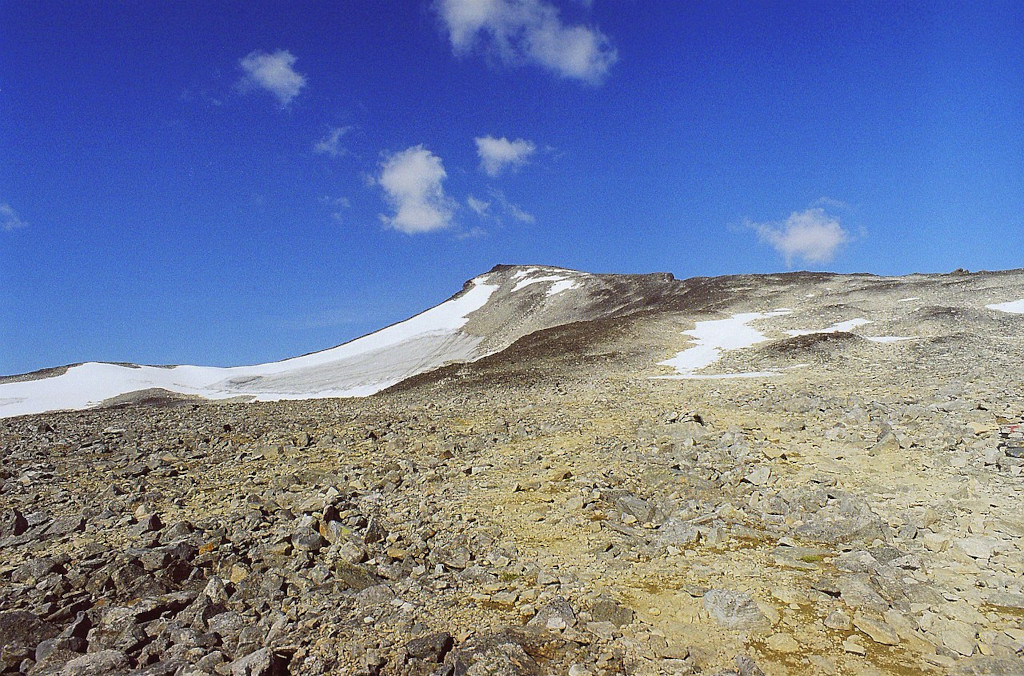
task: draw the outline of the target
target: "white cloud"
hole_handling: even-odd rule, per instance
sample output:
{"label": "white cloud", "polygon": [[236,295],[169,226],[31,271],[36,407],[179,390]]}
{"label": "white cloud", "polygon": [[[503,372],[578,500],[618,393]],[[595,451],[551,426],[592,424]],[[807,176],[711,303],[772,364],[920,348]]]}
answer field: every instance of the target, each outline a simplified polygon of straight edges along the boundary
{"label": "white cloud", "polygon": [[3,202],[0,206],[0,231],[10,231],[26,227],[28,225],[10,205]]}
{"label": "white cloud", "polygon": [[275,95],[283,107],[289,104],[306,84],[306,77],[296,72],[293,68],[296,57],[286,50],[279,49],[272,53],[254,51],[239,61],[246,75],[242,82],[244,86],[261,88]]}
{"label": "white cloud", "polygon": [[481,160],[481,167],[490,177],[497,177],[505,167],[517,168],[526,164],[532,154],[537,150],[533,142],[521,138],[511,142],[506,138],[496,138],[489,136],[475,138],[478,156]]}
{"label": "white cloud", "polygon": [[325,154],[336,158],[345,154],[346,150],[340,146],[340,140],[352,127],[337,127],[330,129],[329,133],[315,144],[314,148],[314,152],[320,154]]}
{"label": "white cloud", "polygon": [[389,156],[382,162],[380,176],[375,180],[383,189],[395,212],[393,216],[380,216],[384,222],[395,229],[408,234],[424,233],[451,227],[455,206],[454,201],[445,194],[442,183],[447,176],[440,158],[419,144]]}
{"label": "white cloud", "polygon": [[823,263],[831,261],[840,246],[852,239],[849,234],[841,225],[839,219],[828,214],[821,208],[810,208],[801,212],[794,212],[782,223],[748,223],[758,234],[760,239],[769,244],[785,257],[787,265],[791,265],[794,258],[800,258],[809,263]]}
{"label": "white cloud", "polygon": [[617,52],[607,37],[596,28],[562,23],[558,8],[544,0],[436,0],[435,6],[446,27],[454,50],[458,53],[467,53],[480,43],[485,50],[498,54],[507,64],[533,62],[564,77],[596,84],[602,81],[618,58]]}

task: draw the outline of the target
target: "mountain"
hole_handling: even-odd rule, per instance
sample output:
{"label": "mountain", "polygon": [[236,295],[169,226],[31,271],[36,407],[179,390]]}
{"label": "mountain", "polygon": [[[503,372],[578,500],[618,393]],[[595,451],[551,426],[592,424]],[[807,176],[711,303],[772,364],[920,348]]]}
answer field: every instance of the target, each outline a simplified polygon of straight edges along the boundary
{"label": "mountain", "polygon": [[[463,289],[446,301],[407,320],[333,348],[277,362],[240,367],[162,366],[89,362],[0,379],[0,417],[185,396],[213,400],[258,401],[367,396],[447,364],[472,362],[501,352],[523,338],[542,330],[600,320],[621,319],[641,313],[690,315],[750,306],[751,311],[698,324],[685,334],[697,339],[696,347],[662,363],[679,370],[679,377],[723,377],[696,373],[716,361],[723,351],[760,343],[766,337],[748,325],[751,321],[788,316],[785,324],[791,336],[869,330],[903,331],[908,335],[864,335],[867,341],[891,342],[922,337],[921,328],[943,322],[944,313],[963,311],[975,316],[987,310],[987,317],[1022,311],[1020,277],[1000,274],[951,277],[929,275],[889,278],[802,273],[677,280],[670,274],[627,275],[593,274],[552,267],[500,265],[465,283]],[[837,319],[835,326],[807,324],[806,315]],[[826,302],[829,298],[859,301],[843,314],[844,305]],[[791,353],[806,341],[798,340],[778,347]],[[862,308],[871,318],[845,316]],[[794,309],[761,314],[782,304]],[[786,293],[794,286],[804,290],[802,297]]]}
{"label": "mountain", "polygon": [[467,282],[461,291],[443,303],[409,319],[347,343],[329,349],[277,362],[242,367],[158,366],[90,362],[0,379],[0,416],[12,416],[64,409],[80,409],[137,398],[182,395],[214,400],[273,400],[367,396],[410,377],[452,362],[468,362],[503,349],[522,336],[552,326],[626,312],[650,302],[652,293],[661,281],[671,280],[671,275],[635,276],[596,275],[542,266],[500,266]]}
{"label": "mountain", "polygon": [[[231,369],[94,364],[53,369],[0,382],[0,673],[182,673],[538,676],[542,674],[1024,674],[1024,517],[1024,271],[894,276],[797,273],[675,279],[670,275],[597,275],[554,268],[500,266],[468,282],[459,294],[414,318],[330,350],[271,364]],[[89,409],[14,416],[18,410],[91,405]]]}

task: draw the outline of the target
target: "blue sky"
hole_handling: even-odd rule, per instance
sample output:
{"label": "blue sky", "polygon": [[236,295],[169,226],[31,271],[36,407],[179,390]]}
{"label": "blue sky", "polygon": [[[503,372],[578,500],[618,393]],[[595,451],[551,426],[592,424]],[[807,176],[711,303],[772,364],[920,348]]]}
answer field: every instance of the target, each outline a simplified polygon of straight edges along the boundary
{"label": "blue sky", "polygon": [[0,2],[0,374],[88,360],[234,365],[272,360],[332,346],[435,305],[496,263],[541,263],[599,272],[672,271],[677,277],[806,269],[888,274],[1021,267],[1024,237],[1024,4],[1017,2],[643,2],[639,0],[359,0],[328,2]]}

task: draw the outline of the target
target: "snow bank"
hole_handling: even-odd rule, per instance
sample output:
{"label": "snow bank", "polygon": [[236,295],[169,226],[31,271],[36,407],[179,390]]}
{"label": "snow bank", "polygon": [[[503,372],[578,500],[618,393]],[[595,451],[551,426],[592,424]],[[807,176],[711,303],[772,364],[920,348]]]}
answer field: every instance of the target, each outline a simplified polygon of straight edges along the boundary
{"label": "snow bank", "polygon": [[694,372],[710,365],[719,359],[724,351],[745,348],[766,340],[766,336],[759,331],[747,325],[752,321],[785,315],[790,311],[786,309],[780,309],[766,313],[742,313],[734,315],[728,319],[697,322],[694,329],[683,332],[696,339],[696,345],[679,353],[673,358],[659,363],[676,369],[678,375],[662,378],[683,379],[739,377],[756,377],[775,374],[768,372],[758,372],[735,374],[718,374],[714,376],[699,376]]}
{"label": "snow bank", "polygon": [[0,418],[57,410],[89,408],[113,397],[141,390],[158,388],[185,395],[195,395],[214,400],[241,397],[268,400],[370,395],[409,377],[454,361],[472,358],[481,339],[460,332],[470,315],[484,306],[498,286],[480,278],[463,294],[402,322],[334,348],[277,362],[230,368],[190,366],[159,367],[122,365],[92,362],[70,367],[62,375],[0,385]]}
{"label": "snow bank", "polygon": [[[864,318],[854,318],[820,330],[787,330],[786,333],[793,337],[808,335],[815,333],[823,333],[850,332],[852,329],[872,323],[871,321]],[[862,336],[866,340],[877,343],[893,343],[913,339],[909,337],[893,336],[878,336],[874,337]]]}
{"label": "snow bank", "polygon": [[1007,313],[1024,314],[1024,299],[1002,303],[993,304],[989,304],[985,306],[987,308]]}
{"label": "snow bank", "polygon": [[[697,339],[694,346],[677,354],[674,358],[658,363],[676,369],[677,375],[657,377],[663,379],[701,379],[752,378],[779,375],[773,371],[760,371],[741,373],[713,374],[697,374],[696,372],[716,362],[725,351],[745,348],[769,339],[765,335],[748,325],[752,321],[790,314],[788,309],[779,309],[770,312],[736,314],[728,319],[697,322],[695,328],[683,333]],[[785,333],[792,337],[821,333],[848,332],[855,328],[872,323],[866,318],[854,318],[817,330],[786,330]],[[863,337],[869,341],[879,343],[892,343],[913,339],[900,336]]]}

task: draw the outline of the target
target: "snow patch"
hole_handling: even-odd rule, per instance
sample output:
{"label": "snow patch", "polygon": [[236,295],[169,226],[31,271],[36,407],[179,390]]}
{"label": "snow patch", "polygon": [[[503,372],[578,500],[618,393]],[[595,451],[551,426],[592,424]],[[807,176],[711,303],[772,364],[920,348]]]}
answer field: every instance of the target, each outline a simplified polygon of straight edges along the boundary
{"label": "snow patch", "polygon": [[913,339],[912,337],[892,336],[879,336],[875,337],[865,337],[865,339],[872,342],[881,343],[892,343],[904,341]]}
{"label": "snow patch", "polygon": [[578,283],[574,280],[568,279],[563,279],[552,284],[547,292],[547,296],[550,297],[567,290],[573,289],[578,287]]}
{"label": "snow patch", "polygon": [[740,377],[758,377],[775,374],[771,372],[756,372],[736,374],[719,374],[712,376],[695,375],[695,372],[712,364],[718,360],[724,351],[746,348],[768,339],[764,334],[748,325],[752,321],[790,314],[788,309],[779,309],[766,313],[738,313],[727,319],[697,322],[694,329],[686,331],[683,334],[696,338],[696,345],[679,353],[673,358],[659,363],[676,369],[678,375],[661,377],[671,379],[698,379]]}
{"label": "snow patch", "polygon": [[565,274],[545,275],[531,278],[529,275],[534,273],[544,271],[540,268],[529,268],[525,270],[519,271],[512,276],[512,280],[518,280],[512,290],[513,293],[532,285],[539,283],[549,283],[550,286],[547,291],[547,298],[571,289],[576,288],[580,285],[577,280],[567,276]]}
{"label": "snow patch", "polygon": [[514,272],[510,279],[516,280],[520,279],[536,272],[540,272],[542,269],[538,267],[527,267]]}
{"label": "snow patch", "polygon": [[[760,313],[743,313],[734,315],[728,319],[697,322],[695,328],[684,333],[697,339],[696,345],[679,353],[674,358],[658,363],[676,368],[677,374],[668,376],[656,376],[660,379],[698,379],[753,378],[780,375],[775,371],[761,371],[720,374],[700,374],[696,372],[716,362],[725,351],[745,348],[769,339],[764,334],[748,325],[751,321],[786,315],[792,312],[785,307],[770,312]],[[846,332],[872,322],[864,318],[854,318],[820,330],[786,330],[787,334],[794,337],[820,333]],[[893,336],[864,337],[875,343],[892,343],[913,339],[909,337]]]}
{"label": "snow patch", "polygon": [[[810,331],[808,330],[787,330],[786,333],[793,337],[808,335],[816,333],[825,333],[848,332],[857,327],[872,323],[871,321],[864,318],[854,318],[823,329]],[[894,343],[912,339],[911,337],[893,336],[879,336],[875,337],[861,336],[866,340],[877,343]]]}
{"label": "snow patch", "polygon": [[1007,313],[1020,314],[1024,314],[1024,299],[1013,301],[1003,303],[989,304],[985,306],[987,308]]}
{"label": "snow patch", "polygon": [[770,377],[780,375],[778,371],[757,371],[753,372],[748,372],[717,374],[685,374],[665,376],[658,376],[657,379],[674,380],[710,380],[744,378],[749,378]]}
{"label": "snow patch", "polygon": [[521,280],[513,287],[512,292],[518,291],[533,284],[545,282],[560,282],[566,279],[564,276],[558,275],[548,275],[550,276],[545,276],[526,279]]}

